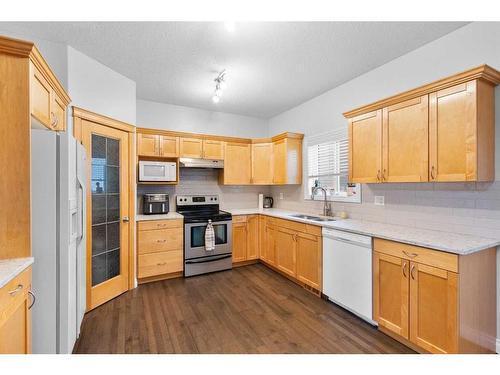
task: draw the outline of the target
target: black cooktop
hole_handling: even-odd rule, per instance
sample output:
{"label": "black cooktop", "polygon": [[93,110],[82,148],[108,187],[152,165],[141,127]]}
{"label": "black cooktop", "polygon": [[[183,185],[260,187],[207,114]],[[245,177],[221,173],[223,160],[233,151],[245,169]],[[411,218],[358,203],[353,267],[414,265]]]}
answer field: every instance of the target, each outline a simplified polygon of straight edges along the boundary
{"label": "black cooktop", "polygon": [[232,216],[231,214],[225,211],[220,210],[217,208],[213,207],[188,206],[190,207],[178,207],[177,212],[183,215],[185,223],[193,223],[206,222],[211,219],[213,223],[223,221],[231,220]]}

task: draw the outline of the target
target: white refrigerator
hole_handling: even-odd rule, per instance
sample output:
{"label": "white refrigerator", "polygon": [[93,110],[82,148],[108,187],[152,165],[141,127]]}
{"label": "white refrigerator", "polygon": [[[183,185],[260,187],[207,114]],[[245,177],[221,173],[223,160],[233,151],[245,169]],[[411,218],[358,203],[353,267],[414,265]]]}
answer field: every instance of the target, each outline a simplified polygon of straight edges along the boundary
{"label": "white refrigerator", "polygon": [[34,258],[32,281],[32,289],[36,297],[36,301],[32,309],[32,353],[71,353],[79,335],[86,304],[86,266],[85,206],[86,156],[83,146],[67,132],[59,134],[49,131],[32,129],[32,180],[31,184],[32,200],[32,254]]}

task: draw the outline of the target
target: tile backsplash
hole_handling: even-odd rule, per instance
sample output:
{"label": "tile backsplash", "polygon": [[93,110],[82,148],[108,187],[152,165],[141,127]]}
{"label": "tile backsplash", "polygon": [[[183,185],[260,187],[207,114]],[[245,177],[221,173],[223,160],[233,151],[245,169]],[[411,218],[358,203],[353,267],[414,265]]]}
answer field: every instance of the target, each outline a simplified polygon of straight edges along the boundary
{"label": "tile backsplash", "polygon": [[268,196],[271,192],[270,187],[266,186],[229,186],[219,185],[218,180],[219,171],[215,169],[180,168],[180,180],[178,185],[137,185],[137,212],[142,214],[142,195],[146,193],[164,193],[169,194],[170,202],[170,210],[175,212],[175,195],[214,194],[219,195],[221,208],[255,208],[258,204],[258,194],[262,193]]}
{"label": "tile backsplash", "polygon": [[[333,212],[346,211],[350,218],[404,225],[414,227],[432,229],[447,232],[456,232],[496,238],[500,237],[500,181],[485,183],[413,183],[381,184],[362,184],[362,204],[336,202],[332,203]],[[303,199],[303,191],[301,186],[271,187],[275,202],[275,207],[318,214],[322,212],[323,202]],[[384,196],[385,205],[379,206],[374,204],[374,196]],[[283,193],[283,200],[279,199],[279,193]]]}

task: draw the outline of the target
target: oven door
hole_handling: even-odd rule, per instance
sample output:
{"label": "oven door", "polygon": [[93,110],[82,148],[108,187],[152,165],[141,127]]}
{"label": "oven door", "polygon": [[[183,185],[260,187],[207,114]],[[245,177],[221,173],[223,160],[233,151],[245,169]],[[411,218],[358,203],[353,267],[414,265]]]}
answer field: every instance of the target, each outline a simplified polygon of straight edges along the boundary
{"label": "oven door", "polygon": [[215,255],[230,254],[232,253],[232,220],[227,221],[213,222],[212,224],[214,228],[215,236],[215,249],[212,251],[205,251],[205,232],[208,222],[198,223],[186,223],[184,228],[185,246],[184,259],[190,259],[204,257]]}

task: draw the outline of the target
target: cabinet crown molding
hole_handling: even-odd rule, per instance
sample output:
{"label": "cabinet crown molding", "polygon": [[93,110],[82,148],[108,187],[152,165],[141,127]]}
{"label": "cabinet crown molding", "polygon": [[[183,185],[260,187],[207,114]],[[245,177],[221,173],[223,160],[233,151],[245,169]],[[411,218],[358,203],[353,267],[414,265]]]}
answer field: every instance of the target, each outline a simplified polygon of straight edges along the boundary
{"label": "cabinet crown molding", "polygon": [[404,101],[444,89],[459,84],[476,79],[485,81],[492,85],[497,86],[500,82],[500,72],[497,70],[485,64],[479,66],[427,84],[377,101],[354,109],[343,113],[345,118],[350,118],[364,114]]}
{"label": "cabinet crown molding", "polygon": [[8,54],[16,56],[29,58],[51,84],[58,95],[66,106],[72,101],[66,91],[52,71],[36,46],[33,42],[11,38],[4,36],[0,36],[0,53]]}
{"label": "cabinet crown molding", "polygon": [[119,120],[113,119],[113,118],[98,114],[85,109],[74,106],[72,108],[73,113],[73,117],[82,119],[108,126],[131,133],[136,133],[136,128],[135,126]]}

